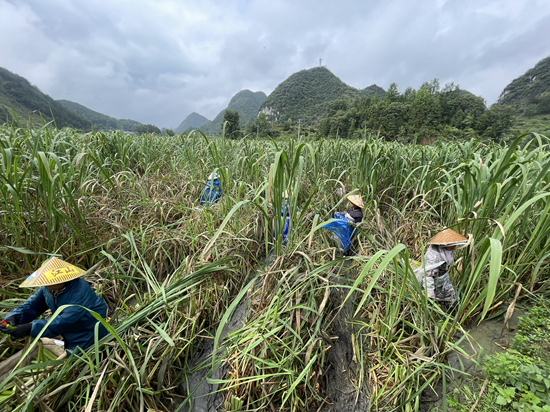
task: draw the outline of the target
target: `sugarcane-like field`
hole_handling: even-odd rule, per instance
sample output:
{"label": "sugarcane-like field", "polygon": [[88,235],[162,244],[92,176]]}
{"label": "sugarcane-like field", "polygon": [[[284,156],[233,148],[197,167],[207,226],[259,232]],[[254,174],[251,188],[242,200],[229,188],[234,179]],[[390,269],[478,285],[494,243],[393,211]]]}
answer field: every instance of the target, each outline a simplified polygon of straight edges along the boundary
{"label": "sugarcane-like field", "polygon": [[[520,147],[521,136],[508,147],[476,142],[438,143],[430,146],[408,145],[371,138],[360,140],[272,140],[207,138],[198,134],[169,136],[95,132],[83,134],[68,130],[34,129],[0,126],[0,307],[5,314],[34,292],[16,286],[53,254],[86,269],[101,261],[99,269],[86,278],[107,304],[111,335],[69,361],[56,361],[41,352],[34,364],[18,368],[0,381],[0,411],[186,411],[189,407],[189,381],[197,352],[209,341],[217,357],[203,368],[215,369],[222,361],[225,373],[217,379],[225,410],[318,411],[334,403],[330,378],[337,366],[331,356],[346,329],[352,354],[345,377],[353,397],[367,402],[371,410],[416,410],[423,390],[449,375],[445,357],[457,348],[463,326],[506,312],[516,296],[521,300],[548,292],[550,257],[550,157],[547,138],[535,134],[527,145]],[[449,312],[427,303],[411,271],[422,258],[428,239],[446,226],[471,237],[471,245],[457,252],[451,277],[461,297],[458,307]],[[345,194],[359,188],[366,206],[353,256],[341,257],[323,223],[346,207]],[[207,176],[215,170],[220,174],[224,193],[218,205],[198,207]],[[285,248],[281,236],[273,237],[274,220],[279,218],[285,189],[290,191],[291,231]],[[249,306],[240,328],[222,338],[222,332],[240,301]],[[22,349],[24,342],[1,336],[0,361]]]}

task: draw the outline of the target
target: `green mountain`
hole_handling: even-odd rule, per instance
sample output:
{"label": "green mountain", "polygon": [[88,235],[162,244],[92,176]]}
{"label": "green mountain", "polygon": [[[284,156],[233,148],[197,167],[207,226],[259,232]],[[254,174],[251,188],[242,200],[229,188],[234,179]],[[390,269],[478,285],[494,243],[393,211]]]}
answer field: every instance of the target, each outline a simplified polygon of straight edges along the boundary
{"label": "green mountain", "polygon": [[[508,141],[525,132],[535,132],[546,136],[550,136],[550,57],[543,59],[521,76],[515,79],[508,85],[504,89],[494,107],[502,107],[509,106],[513,108],[515,114],[514,125],[505,136]],[[528,136],[526,140],[531,139]]]}
{"label": "green mountain", "polygon": [[509,105],[513,107],[516,114],[521,115],[528,116],[550,114],[550,56],[538,62],[533,68],[532,68],[505,87],[498,100],[497,104],[502,105]]}
{"label": "green mountain", "polygon": [[178,127],[174,129],[174,133],[181,133],[186,131],[189,129],[196,129],[203,125],[207,122],[210,122],[207,118],[195,112],[193,112],[187,116]]}
{"label": "green mountain", "polygon": [[239,121],[241,128],[249,121],[253,122],[256,118],[261,104],[266,98],[266,94],[260,91],[258,92],[253,92],[249,90],[242,90],[232,97],[227,108],[218,113],[218,115],[211,121],[201,126],[199,129],[208,135],[217,135],[221,134],[221,128],[223,121],[225,110],[234,110],[238,112],[240,117]]}
{"label": "green mountain", "polygon": [[80,104],[67,100],[56,100],[67,109],[88,120],[92,123],[94,128],[101,129],[107,129],[133,131],[136,126],[143,125],[140,122],[128,119],[117,119],[92,110]]}
{"label": "green mountain", "polygon": [[377,92],[381,99],[386,94],[381,87],[373,85],[361,90],[352,87],[346,84],[325,67],[316,67],[308,70],[302,70],[293,74],[275,88],[273,92],[265,99],[260,108],[270,121],[283,122],[289,119],[296,123],[300,118],[303,124],[315,124],[326,115],[328,103],[345,98],[365,97],[374,96]]}
{"label": "green mountain", "polygon": [[56,126],[60,128],[67,127],[84,130],[90,130],[92,125],[90,121],[68,110],[61,104],[42,92],[35,86],[31,84],[28,80],[4,68],[0,68],[0,123],[4,123],[7,120],[13,120],[12,110],[22,125],[27,125],[30,117],[31,126],[39,127],[43,124],[41,117],[47,122],[51,121],[53,116]]}

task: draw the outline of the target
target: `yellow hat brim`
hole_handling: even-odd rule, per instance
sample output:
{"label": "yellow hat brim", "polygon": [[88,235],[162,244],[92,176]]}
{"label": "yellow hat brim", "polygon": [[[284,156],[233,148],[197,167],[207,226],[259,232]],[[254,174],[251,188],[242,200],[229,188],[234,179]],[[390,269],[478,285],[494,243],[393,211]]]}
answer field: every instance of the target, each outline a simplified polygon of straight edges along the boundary
{"label": "yellow hat brim", "polygon": [[77,278],[85,274],[84,270],[62,260],[54,257],[43,263],[41,267],[27,278],[19,287],[37,287],[53,285],[68,282]]}
{"label": "yellow hat brim", "polygon": [[350,202],[361,208],[364,208],[364,206],[361,195],[351,195],[346,198],[350,201]]}

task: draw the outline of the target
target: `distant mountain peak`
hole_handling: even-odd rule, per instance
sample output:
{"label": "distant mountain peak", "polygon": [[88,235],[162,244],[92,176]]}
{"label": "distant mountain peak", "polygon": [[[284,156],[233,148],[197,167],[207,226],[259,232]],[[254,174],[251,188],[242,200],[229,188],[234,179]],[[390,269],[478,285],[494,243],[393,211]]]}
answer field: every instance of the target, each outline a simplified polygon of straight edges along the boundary
{"label": "distant mountain peak", "polygon": [[384,98],[385,91],[381,87],[374,85],[359,90],[346,84],[327,68],[322,65],[308,69],[301,70],[291,75],[276,87],[274,91],[265,99],[260,108],[260,112],[264,112],[270,121],[282,122],[291,119],[296,120],[301,119],[303,124],[311,124],[316,122],[325,115],[328,104],[332,101],[344,98],[365,97],[372,96],[377,93]]}
{"label": "distant mountain peak", "polygon": [[182,121],[178,127],[174,129],[174,133],[181,133],[189,129],[194,129],[198,128],[208,122],[209,122],[209,119],[195,112],[192,112]]}
{"label": "distant mountain peak", "polygon": [[230,100],[229,104],[224,110],[220,111],[216,117],[211,121],[206,123],[199,127],[205,134],[218,135],[221,133],[221,126],[223,122],[224,114],[225,110],[236,110],[239,114],[240,118],[239,121],[242,128],[248,121],[254,122],[257,116],[260,106],[267,96],[263,91],[253,92],[247,89],[244,89],[235,94]]}

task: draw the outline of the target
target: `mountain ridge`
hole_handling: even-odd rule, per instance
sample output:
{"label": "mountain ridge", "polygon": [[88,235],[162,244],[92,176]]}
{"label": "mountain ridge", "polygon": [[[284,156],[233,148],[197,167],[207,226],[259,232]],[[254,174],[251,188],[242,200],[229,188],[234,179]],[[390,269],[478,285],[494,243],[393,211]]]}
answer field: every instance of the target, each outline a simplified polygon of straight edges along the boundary
{"label": "mountain ridge", "polygon": [[93,126],[103,129],[123,130],[128,131],[133,131],[136,126],[142,125],[142,123],[131,119],[119,119],[100,113],[88,108],[85,106],[69,100],[61,99],[57,101],[67,109],[90,121]]}
{"label": "mountain ridge", "polygon": [[82,130],[91,130],[92,124],[90,121],[68,110],[61,104],[43,92],[36,86],[32,84],[25,78],[4,68],[0,67],[0,122],[18,120],[24,125],[39,127],[43,125],[43,121],[48,122],[54,121],[54,123],[58,128],[69,127]]}
{"label": "mountain ridge", "polygon": [[535,66],[528,70],[522,75],[510,82],[503,90],[498,99],[496,104],[501,105],[508,105],[513,107],[515,112],[519,115],[530,116],[546,114],[550,114],[550,56],[538,61]]}

